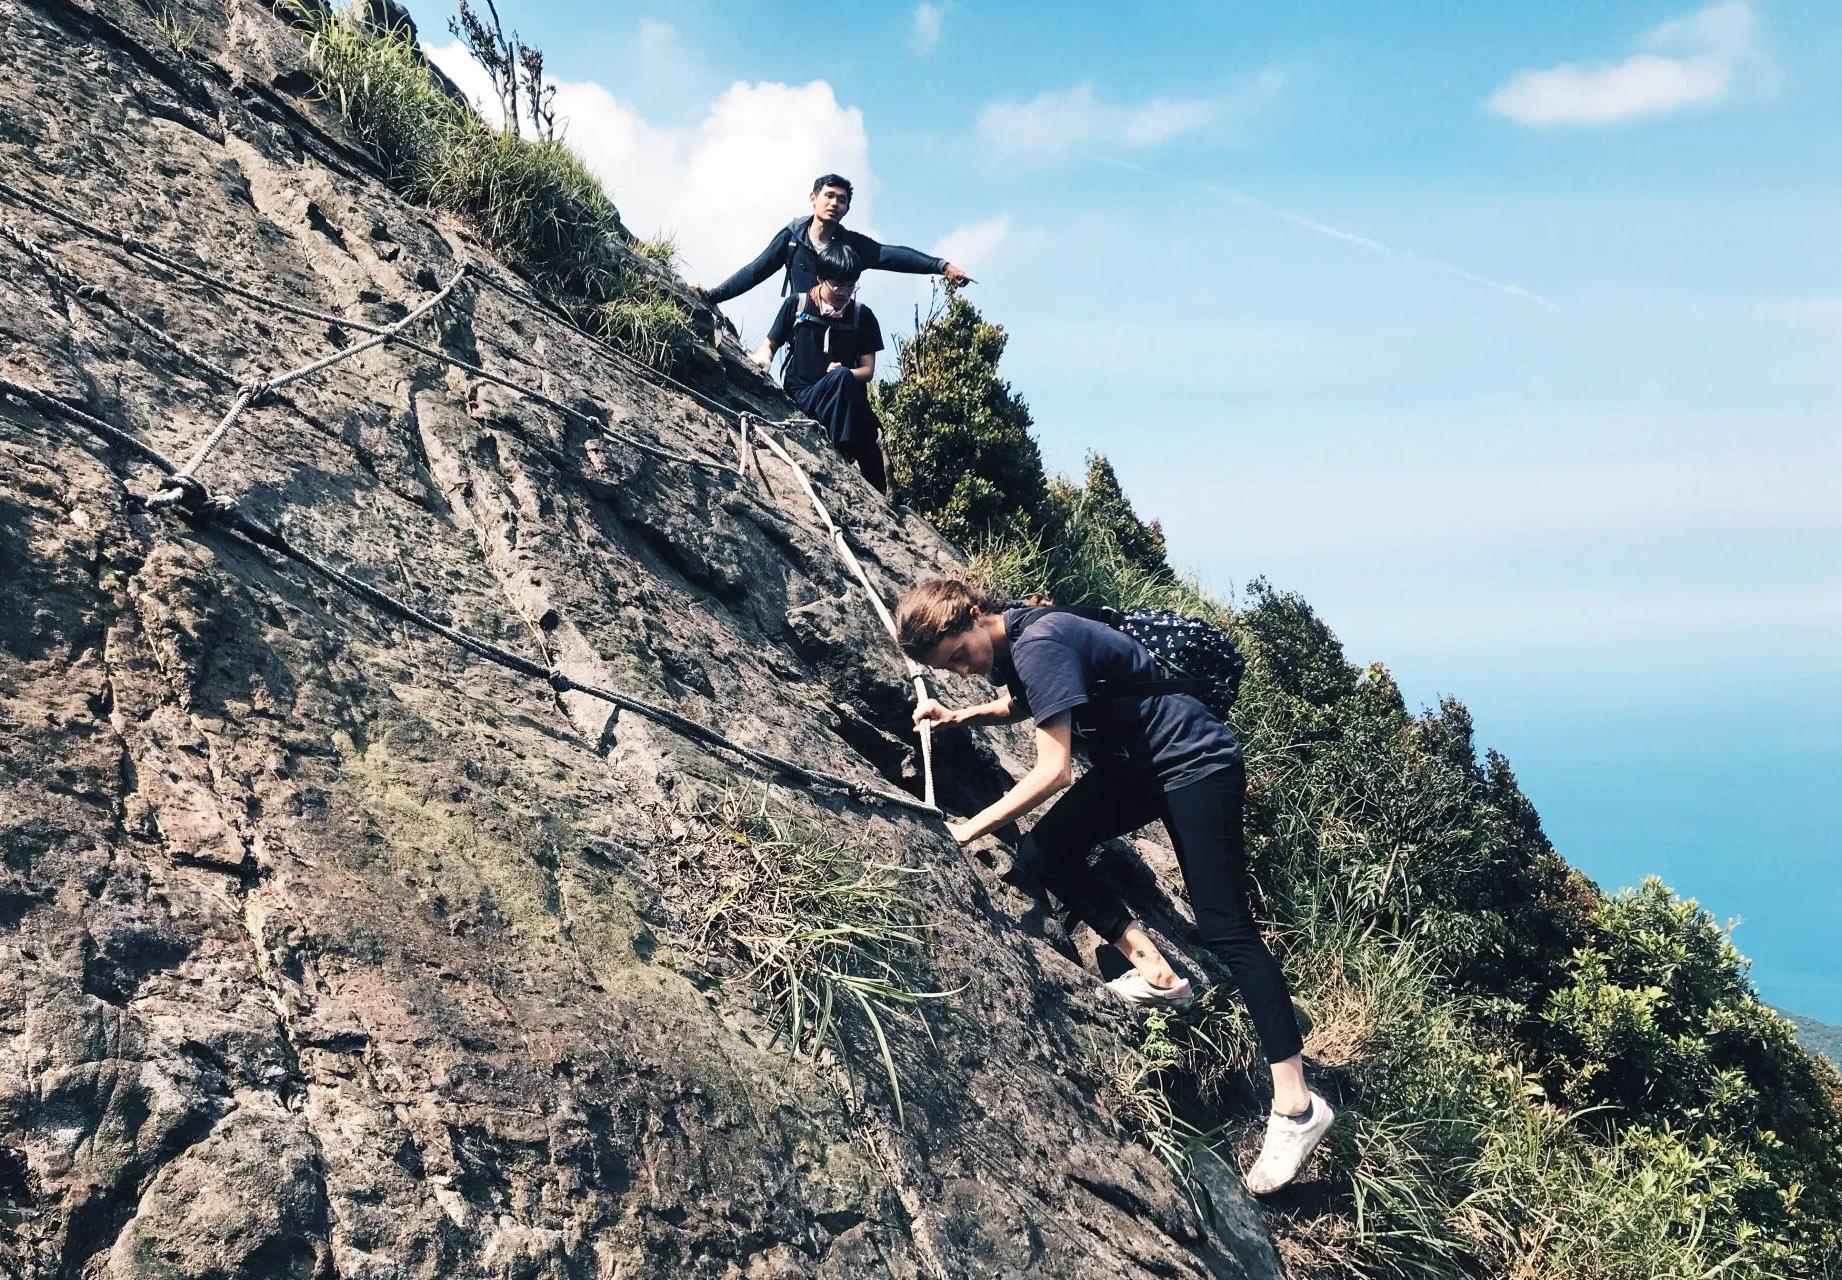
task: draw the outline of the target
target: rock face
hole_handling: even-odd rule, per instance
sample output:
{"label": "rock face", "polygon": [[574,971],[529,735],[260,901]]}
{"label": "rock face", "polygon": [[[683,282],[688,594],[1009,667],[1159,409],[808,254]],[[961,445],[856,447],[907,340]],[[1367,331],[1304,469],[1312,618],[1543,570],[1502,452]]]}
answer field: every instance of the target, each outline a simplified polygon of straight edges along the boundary
{"label": "rock face", "polygon": [[[778,787],[783,811],[918,869],[908,893],[927,922],[929,981],[952,996],[888,1030],[906,1105],[898,1122],[879,1064],[792,1057],[742,965],[707,954],[698,933],[696,797],[762,791],[763,775],[642,719],[491,666],[218,531],[139,509],[155,473],[55,417],[0,397],[0,1275],[27,1277],[334,1277],[1275,1276],[1278,1268],[1257,1211],[1221,1176],[1210,1213],[1105,1118],[1096,1048],[1130,1041],[1131,1019],[1101,1004],[1071,942],[924,816]],[[767,459],[767,484],[653,458],[433,359],[385,345],[246,415],[203,472],[212,487],[356,575],[546,665],[677,709],[741,741],[886,788],[914,773],[901,668],[784,468]],[[300,40],[258,3],[0,0],[0,177],[253,288],[380,324],[419,304],[464,261],[516,283],[462,228],[392,196],[307,92]],[[3,199],[0,217],[104,294],[84,294],[0,240],[0,376],[83,407],[185,458],[235,393],[129,323],[134,315],[247,380],[307,362],[352,336],[199,288]],[[735,456],[727,421],[633,373],[568,327],[469,283],[418,336],[670,449],[718,461]],[[785,433],[887,594],[955,555],[925,523],[892,511],[814,438]],[[944,740],[942,794],[964,811],[1017,767],[1015,739]],[[783,405],[728,350],[695,372],[728,401]],[[1180,920],[1159,879],[1136,886],[1154,919]]]}

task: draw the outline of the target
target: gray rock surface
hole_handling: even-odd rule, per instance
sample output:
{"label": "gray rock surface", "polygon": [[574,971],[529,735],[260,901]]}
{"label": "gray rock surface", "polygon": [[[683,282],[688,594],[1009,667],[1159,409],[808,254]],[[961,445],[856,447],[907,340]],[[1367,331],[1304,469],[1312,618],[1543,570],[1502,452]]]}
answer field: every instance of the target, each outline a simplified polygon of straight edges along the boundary
{"label": "gray rock surface", "polygon": [[[761,787],[761,775],[642,719],[508,673],[402,624],[223,534],[137,509],[154,473],[13,399],[0,404],[0,1275],[26,1277],[408,1280],[412,1277],[1272,1276],[1279,1270],[1256,1209],[1244,1200],[1204,1220],[1190,1195],[1103,1114],[1093,1046],[1131,1042],[1131,1019],[1101,1003],[1072,945],[928,819],[793,789],[784,806],[917,868],[934,982],[958,993],[891,1033],[908,1106],[898,1124],[878,1071],[790,1057],[741,972],[699,951],[687,905],[684,809],[691,796]],[[915,771],[901,669],[785,470],[767,459],[768,488],[654,459],[430,359],[386,346],[253,409],[205,471],[210,484],[355,574],[534,659],[678,710],[745,742],[883,787]],[[260,3],[0,0],[0,176],[250,286],[379,323],[401,315],[465,260],[512,281],[460,224],[406,204],[383,187],[307,88],[299,40]],[[0,376],[72,401],[184,458],[233,394],[0,241]],[[726,421],[634,375],[570,329],[470,285],[419,336],[673,449],[720,460],[735,452]],[[2,200],[0,214],[129,311],[247,379],[306,362],[351,336],[202,291]],[[956,554],[923,521],[893,512],[813,438],[787,435],[888,593]],[[943,795],[964,812],[1017,768],[1019,739],[958,735],[941,742]],[[732,342],[692,372],[728,401],[786,406],[740,365]],[[1167,867],[1141,891],[1173,923]],[[184,51],[159,34],[155,13],[199,34]],[[1232,1177],[1214,1176],[1207,1201],[1238,1196]]]}

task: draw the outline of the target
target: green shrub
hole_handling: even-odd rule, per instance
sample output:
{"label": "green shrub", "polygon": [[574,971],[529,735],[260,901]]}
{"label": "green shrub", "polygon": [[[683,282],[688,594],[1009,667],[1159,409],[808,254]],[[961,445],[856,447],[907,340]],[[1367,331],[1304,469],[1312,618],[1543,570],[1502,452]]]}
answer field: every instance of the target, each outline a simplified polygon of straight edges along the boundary
{"label": "green shrub", "polygon": [[1110,546],[1126,564],[1147,575],[1171,575],[1161,524],[1141,520],[1122,490],[1113,467],[1105,455],[1089,451],[1084,481],[1078,485],[1061,478],[1049,481],[1046,522],[1049,546],[1073,549],[1090,542]]}
{"label": "green shrub", "polygon": [[1007,339],[1002,328],[986,321],[954,286],[948,285],[945,305],[934,309],[912,338],[897,343],[898,378],[879,387],[879,405],[898,492],[949,536],[968,546],[1022,520],[1024,527],[1036,527],[1045,512],[1046,481],[1028,407],[997,372]]}
{"label": "green shrub", "polygon": [[1600,901],[1587,942],[1570,957],[1568,984],[1550,995],[1542,1014],[1551,1086],[1572,1107],[1607,1106],[1618,1120],[1707,1141],[1726,1158],[1756,1162],[1759,1177],[1745,1188],[1745,1219],[1794,1259],[1833,1255],[1842,1245],[1842,1082],[1831,1065],[1801,1048],[1790,1024],[1758,998],[1729,935],[1692,899],[1681,899],[1654,877],[1638,888]]}
{"label": "green shrub", "polygon": [[1747,1277],[1757,1280],[1808,1272],[1748,1222],[1743,1205],[1767,1180],[1746,1150],[1635,1125],[1602,1141],[1583,1138],[1578,1125],[1593,1113],[1567,1113],[1542,1104],[1509,1109],[1481,1130],[1486,1142],[1466,1173],[1475,1188],[1458,1207],[1457,1223],[1491,1274],[1575,1280],[1684,1280],[1688,1278]]}

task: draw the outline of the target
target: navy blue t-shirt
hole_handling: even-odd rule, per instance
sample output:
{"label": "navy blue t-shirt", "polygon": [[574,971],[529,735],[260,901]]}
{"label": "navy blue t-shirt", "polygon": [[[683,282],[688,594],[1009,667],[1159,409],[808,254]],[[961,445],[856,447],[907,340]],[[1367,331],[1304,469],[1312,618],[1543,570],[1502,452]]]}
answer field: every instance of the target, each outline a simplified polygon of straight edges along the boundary
{"label": "navy blue t-shirt", "polygon": [[1173,693],[1144,697],[1094,696],[1098,684],[1113,686],[1167,677],[1150,653],[1134,639],[1103,623],[1060,611],[1043,614],[1019,633],[1018,626],[1029,610],[1015,609],[1004,612],[1010,654],[995,661],[991,681],[1006,685],[1013,697],[1039,724],[1062,711],[1071,711],[1075,740],[1083,744],[1094,767],[1136,767],[1154,771],[1164,791],[1175,790],[1234,764],[1241,756],[1239,744],[1228,727],[1191,694]]}

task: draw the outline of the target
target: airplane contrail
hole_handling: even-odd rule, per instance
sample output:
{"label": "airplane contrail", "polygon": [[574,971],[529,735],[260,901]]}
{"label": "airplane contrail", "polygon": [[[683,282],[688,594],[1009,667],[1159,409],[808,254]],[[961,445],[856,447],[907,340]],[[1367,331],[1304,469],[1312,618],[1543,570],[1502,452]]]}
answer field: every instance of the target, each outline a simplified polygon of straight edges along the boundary
{"label": "airplane contrail", "polygon": [[1485,276],[1454,264],[1386,244],[1269,203],[1238,189],[1208,180],[1173,175],[1131,162],[1111,157],[1096,157],[1109,165],[1156,178],[1209,191],[1234,203],[1307,230],[1379,254],[1395,257],[1419,267],[1504,293],[1559,314],[1563,308],[1549,298],[1519,285]]}

